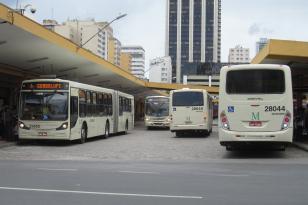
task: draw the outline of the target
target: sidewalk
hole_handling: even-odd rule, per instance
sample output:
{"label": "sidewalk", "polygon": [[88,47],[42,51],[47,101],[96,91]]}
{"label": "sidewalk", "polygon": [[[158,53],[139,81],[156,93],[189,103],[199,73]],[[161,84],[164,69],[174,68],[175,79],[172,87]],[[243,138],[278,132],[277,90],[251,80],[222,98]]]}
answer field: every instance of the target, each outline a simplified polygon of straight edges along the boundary
{"label": "sidewalk", "polygon": [[2,148],[15,145],[16,143],[17,142],[12,142],[4,140],[0,138],[0,148]]}
{"label": "sidewalk", "polygon": [[307,152],[308,152],[308,141],[306,140],[302,141],[295,141],[291,144],[294,146]]}
{"label": "sidewalk", "polygon": [[218,118],[214,119],[213,120],[213,126],[218,126]]}

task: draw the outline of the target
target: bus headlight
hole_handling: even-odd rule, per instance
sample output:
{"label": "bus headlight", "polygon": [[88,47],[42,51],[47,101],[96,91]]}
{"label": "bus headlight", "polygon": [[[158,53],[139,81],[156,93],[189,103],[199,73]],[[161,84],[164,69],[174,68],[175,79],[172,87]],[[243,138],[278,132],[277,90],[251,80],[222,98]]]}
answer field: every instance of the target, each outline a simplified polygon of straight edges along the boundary
{"label": "bus headlight", "polygon": [[282,125],[281,126],[281,130],[283,130],[288,129],[291,121],[291,113],[288,111],[287,111],[283,119]]}
{"label": "bus headlight", "polygon": [[24,128],[26,126],[22,123],[20,123],[20,128]]}
{"label": "bus headlight", "polygon": [[19,122],[19,128],[22,129],[30,130],[30,128],[26,126],[23,122]]}
{"label": "bus headlight", "polygon": [[145,120],[148,121],[151,119],[147,117],[146,118]]}
{"label": "bus headlight", "polygon": [[67,124],[63,124],[62,127],[64,129],[68,128],[67,127]]}
{"label": "bus headlight", "polygon": [[167,122],[170,123],[172,119],[171,116],[168,116],[167,118]]}
{"label": "bus headlight", "polygon": [[64,123],[59,127],[55,129],[57,130],[64,130],[68,128],[68,123],[66,122]]}

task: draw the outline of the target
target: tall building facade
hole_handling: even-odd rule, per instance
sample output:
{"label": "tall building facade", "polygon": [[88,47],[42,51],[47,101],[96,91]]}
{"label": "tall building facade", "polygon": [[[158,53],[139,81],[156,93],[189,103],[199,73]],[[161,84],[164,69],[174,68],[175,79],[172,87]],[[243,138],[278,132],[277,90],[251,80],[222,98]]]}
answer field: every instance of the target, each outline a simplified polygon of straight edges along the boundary
{"label": "tall building facade", "polygon": [[250,61],[250,59],[249,48],[243,48],[242,46],[238,45],[234,48],[230,48],[229,51],[228,62],[231,63],[249,63]]}
{"label": "tall building facade", "polygon": [[[86,20],[79,20],[75,19],[73,20],[68,20],[64,23],[60,24],[53,20],[43,20],[43,25],[47,28],[63,36],[78,45],[83,45],[84,48],[89,50],[95,54],[106,60],[107,60],[116,65],[120,65],[121,44],[119,40],[113,37],[113,29],[109,26],[104,28],[107,22],[95,22],[94,19]],[[88,43],[87,41],[95,34],[102,29],[102,31],[96,35]]]}
{"label": "tall building facade", "polygon": [[188,72],[185,68],[185,63],[195,63],[216,62],[220,62],[221,38],[221,0],[167,0],[166,45],[166,56],[170,56],[172,60],[172,70],[173,82],[182,82],[183,75],[184,75]]}
{"label": "tall building facade", "polygon": [[132,72],[131,71],[132,58],[131,55],[129,53],[125,53],[121,52],[120,63],[120,67],[128,72]]}
{"label": "tall building facade", "polygon": [[145,50],[140,46],[122,46],[121,51],[122,53],[126,53],[130,54],[131,58],[131,73],[137,77],[141,79],[143,79],[145,78],[144,73],[145,75]]}
{"label": "tall building facade", "polygon": [[149,76],[149,81],[151,82],[170,83],[172,82],[172,70],[171,59],[168,55],[168,57],[164,57],[156,58],[150,61]]}
{"label": "tall building facade", "polygon": [[260,38],[259,41],[256,42],[256,54],[258,54],[263,48],[264,47],[265,47],[268,42],[268,39],[266,38]]}
{"label": "tall building facade", "polygon": [[110,37],[108,43],[108,61],[113,63],[114,64],[119,66],[121,63],[121,42],[117,39],[113,37]]}

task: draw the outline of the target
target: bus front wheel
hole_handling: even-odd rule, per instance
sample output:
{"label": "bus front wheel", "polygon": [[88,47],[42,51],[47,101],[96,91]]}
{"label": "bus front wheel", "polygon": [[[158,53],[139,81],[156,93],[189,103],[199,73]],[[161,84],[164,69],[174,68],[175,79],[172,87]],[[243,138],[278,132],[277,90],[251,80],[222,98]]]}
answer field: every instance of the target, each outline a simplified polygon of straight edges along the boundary
{"label": "bus front wheel", "polygon": [[184,132],[180,131],[177,131],[175,132],[176,134],[175,133],[176,137],[183,137],[184,136]]}

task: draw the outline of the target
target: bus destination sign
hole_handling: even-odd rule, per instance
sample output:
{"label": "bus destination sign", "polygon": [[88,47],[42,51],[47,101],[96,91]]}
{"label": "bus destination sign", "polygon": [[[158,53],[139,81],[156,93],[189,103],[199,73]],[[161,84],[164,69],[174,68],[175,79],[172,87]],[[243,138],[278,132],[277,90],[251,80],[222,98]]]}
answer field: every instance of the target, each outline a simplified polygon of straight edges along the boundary
{"label": "bus destination sign", "polygon": [[68,90],[68,83],[62,82],[32,82],[30,83],[23,83],[22,88],[22,90]]}

